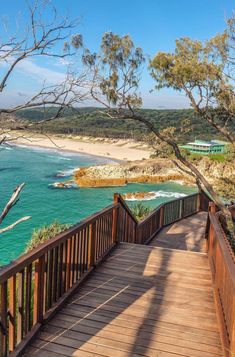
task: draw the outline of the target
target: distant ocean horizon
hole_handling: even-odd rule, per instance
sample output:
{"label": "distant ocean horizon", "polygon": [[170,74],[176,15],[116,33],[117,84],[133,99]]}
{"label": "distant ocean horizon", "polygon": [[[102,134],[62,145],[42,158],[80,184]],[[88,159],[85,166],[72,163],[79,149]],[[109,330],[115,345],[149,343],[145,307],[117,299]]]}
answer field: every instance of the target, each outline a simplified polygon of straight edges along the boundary
{"label": "distant ocean horizon", "polygon": [[[123,187],[87,188],[74,187],[70,189],[56,189],[51,186],[54,182],[65,181],[71,179],[75,168],[94,165],[117,162],[117,160],[101,157],[77,153],[61,151],[56,149],[44,149],[40,147],[2,146],[0,149],[0,206],[2,210],[16,186],[25,181],[26,185],[20,196],[20,200],[13,208],[10,213],[4,221],[2,227],[4,227],[18,219],[24,216],[32,216],[31,219],[18,225],[13,229],[0,235],[0,266],[7,264],[24,252],[26,245],[32,234],[33,230],[57,220],[62,223],[75,224],[93,213],[98,211],[113,202],[113,195],[115,192],[122,193],[142,191],[150,191],[155,192],[155,199],[143,203],[153,208],[164,202],[171,200],[176,197],[193,193],[197,189],[174,182],[168,182],[156,184],[129,184]],[[131,207],[136,202],[127,202]]]}

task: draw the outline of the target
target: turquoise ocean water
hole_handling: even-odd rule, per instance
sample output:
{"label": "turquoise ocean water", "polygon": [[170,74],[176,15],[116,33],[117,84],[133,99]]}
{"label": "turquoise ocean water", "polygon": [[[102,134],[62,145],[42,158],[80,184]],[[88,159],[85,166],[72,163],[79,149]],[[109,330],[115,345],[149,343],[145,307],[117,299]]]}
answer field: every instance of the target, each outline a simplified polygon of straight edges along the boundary
{"label": "turquoise ocean water", "polygon": [[[73,169],[79,167],[105,163],[112,161],[112,160],[104,158],[79,154],[60,152],[56,150],[37,149],[18,147],[6,147],[0,149],[0,208],[2,209],[17,185],[25,181],[26,185],[20,197],[20,201],[13,208],[8,216],[4,221],[3,227],[11,223],[15,220],[27,215],[33,216],[30,220],[20,224],[10,231],[0,235],[0,266],[8,263],[16,258],[24,251],[26,243],[30,239],[33,229],[52,222],[56,219],[63,223],[67,223],[74,224],[91,214],[112,203],[113,199],[113,195],[116,191],[120,193],[142,191],[157,191],[159,196],[155,199],[150,201],[144,201],[147,206],[155,207],[161,203],[172,199],[180,194],[189,194],[196,191],[194,188],[186,187],[173,182],[169,182],[158,184],[131,184],[124,187],[100,188],[83,188],[61,189],[53,189],[49,185],[56,181],[63,181],[68,180]],[[55,176],[60,172],[64,172],[68,177],[59,178]],[[131,207],[134,202],[127,202]]]}

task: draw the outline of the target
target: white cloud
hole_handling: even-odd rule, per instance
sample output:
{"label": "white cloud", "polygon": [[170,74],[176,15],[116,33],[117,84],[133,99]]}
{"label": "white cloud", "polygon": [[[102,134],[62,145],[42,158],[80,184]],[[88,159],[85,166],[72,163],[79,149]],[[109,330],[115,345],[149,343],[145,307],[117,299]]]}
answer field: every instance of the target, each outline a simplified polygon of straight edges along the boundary
{"label": "white cloud", "polygon": [[36,80],[37,80],[37,82],[41,83],[45,81],[49,85],[54,85],[60,83],[65,80],[66,74],[67,73],[63,73],[44,67],[40,66],[30,59],[25,59],[24,61],[20,62],[17,68],[18,73],[19,71],[26,75],[28,75],[32,78]]}
{"label": "white cloud", "polygon": [[[42,84],[49,85],[55,85],[64,81],[66,77],[66,73],[64,73],[57,71],[52,68],[43,67],[38,64],[32,58],[28,58],[21,62],[20,62],[16,68],[16,72],[22,76],[22,81],[28,78],[36,82],[33,89],[27,88],[29,89],[22,90],[19,81],[15,81],[13,76],[10,88],[6,87],[6,89],[0,96],[0,107],[12,107],[23,103],[30,99],[34,93],[36,91],[41,88]],[[151,109],[175,109],[190,108],[190,104],[188,99],[184,95],[168,93],[160,94],[155,92],[151,94],[147,93],[143,94],[143,107]],[[56,68],[61,63],[61,67],[65,69],[67,64],[68,64],[66,60],[64,61],[56,59],[55,58],[54,65]],[[97,103],[93,101],[88,101],[82,105],[85,106],[97,106]]]}

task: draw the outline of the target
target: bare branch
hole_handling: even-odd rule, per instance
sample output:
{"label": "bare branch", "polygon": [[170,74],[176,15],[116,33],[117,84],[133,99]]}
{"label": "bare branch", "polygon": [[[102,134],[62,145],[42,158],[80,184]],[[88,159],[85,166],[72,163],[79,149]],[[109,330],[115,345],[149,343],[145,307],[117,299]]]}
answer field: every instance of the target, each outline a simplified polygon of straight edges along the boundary
{"label": "bare branch", "polygon": [[25,183],[23,183],[21,184],[15,188],[15,189],[9,200],[5,206],[1,214],[0,215],[0,224],[2,223],[4,219],[7,215],[12,207],[16,204],[19,198],[20,193],[24,187],[25,185]]}
{"label": "bare branch", "polygon": [[30,219],[32,217],[30,216],[27,216],[23,217],[19,219],[13,223],[6,227],[0,229],[0,233],[3,233],[12,229],[17,225],[20,223]]}

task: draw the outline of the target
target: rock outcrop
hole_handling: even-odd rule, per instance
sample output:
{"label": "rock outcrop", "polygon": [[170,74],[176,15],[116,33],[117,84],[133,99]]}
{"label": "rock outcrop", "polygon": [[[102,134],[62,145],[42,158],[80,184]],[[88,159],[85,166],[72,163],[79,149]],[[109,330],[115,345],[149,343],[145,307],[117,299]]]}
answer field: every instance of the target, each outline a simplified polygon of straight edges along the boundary
{"label": "rock outcrop", "polygon": [[117,186],[123,186],[129,183],[157,183],[172,180],[181,180],[188,181],[188,177],[179,171],[170,160],[160,159],[155,160],[150,160],[138,161],[130,163],[94,166],[82,168],[75,172],[75,180],[80,187],[94,187]]}
{"label": "rock outcrop", "polygon": [[[129,183],[157,183],[172,180],[176,181],[180,180],[185,184],[195,184],[191,176],[189,176],[178,169],[171,160],[159,158],[158,159],[146,160],[117,164],[113,164],[93,166],[82,168],[75,172],[75,182],[81,187],[94,187],[117,186],[123,186]],[[199,160],[195,161],[194,163],[199,170],[222,196],[231,199],[235,199],[235,161],[218,162],[210,160],[207,156]]]}

